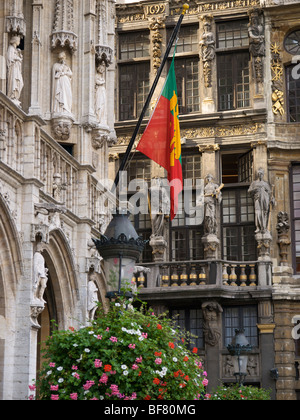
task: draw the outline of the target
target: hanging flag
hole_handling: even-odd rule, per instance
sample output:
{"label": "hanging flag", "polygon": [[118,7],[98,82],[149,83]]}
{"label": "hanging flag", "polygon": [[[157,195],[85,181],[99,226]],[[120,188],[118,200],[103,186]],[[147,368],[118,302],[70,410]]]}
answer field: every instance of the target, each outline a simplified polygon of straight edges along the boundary
{"label": "hanging flag", "polygon": [[181,145],[179,118],[179,113],[177,89],[174,62],[175,54],[170,68],[163,90],[143,135],[136,149],[164,168],[168,173],[168,180],[170,184],[171,214],[171,220],[175,219],[178,209],[178,198],[183,189]]}

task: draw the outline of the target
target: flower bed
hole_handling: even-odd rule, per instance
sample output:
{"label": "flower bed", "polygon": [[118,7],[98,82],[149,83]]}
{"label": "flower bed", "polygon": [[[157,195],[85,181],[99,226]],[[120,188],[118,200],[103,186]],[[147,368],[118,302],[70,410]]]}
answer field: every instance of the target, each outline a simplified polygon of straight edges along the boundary
{"label": "flower bed", "polygon": [[197,355],[198,349],[189,350],[190,341],[186,333],[175,326],[173,322],[166,317],[157,317],[150,311],[146,311],[143,305],[140,309],[126,309],[128,302],[120,301],[112,304],[108,314],[101,312],[97,320],[89,327],[81,328],[78,332],[71,328],[67,331],[56,331],[46,342],[45,358],[49,361],[43,367],[38,384],[38,398],[42,400],[187,400],[204,399],[206,394],[207,376]]}

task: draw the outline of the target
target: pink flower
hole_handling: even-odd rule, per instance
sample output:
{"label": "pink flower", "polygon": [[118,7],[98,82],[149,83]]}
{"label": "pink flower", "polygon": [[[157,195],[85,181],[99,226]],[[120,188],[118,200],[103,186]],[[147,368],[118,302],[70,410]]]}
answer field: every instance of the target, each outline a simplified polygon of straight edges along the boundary
{"label": "pink flower", "polygon": [[162,359],[161,358],[157,358],[155,361],[156,364],[159,365],[162,363]]}
{"label": "pink flower", "polygon": [[80,375],[78,373],[74,373],[73,376],[74,378],[79,379],[80,379]]}
{"label": "pink flower", "polygon": [[30,392],[31,391],[35,391],[36,390],[36,386],[34,385],[29,385]]}
{"label": "pink flower", "polygon": [[99,381],[99,383],[105,384],[106,385],[108,381],[108,376],[104,373],[101,377]]}
{"label": "pink flower", "polygon": [[58,391],[59,387],[59,385],[54,386],[56,385],[51,385],[50,387],[50,391]]}
{"label": "pink flower", "polygon": [[118,339],[117,338],[112,336],[110,339],[111,342],[116,343],[118,342]]}
{"label": "pink flower", "polygon": [[139,358],[136,358],[136,363],[142,363],[143,358],[142,357],[141,355]]}
{"label": "pink flower", "polygon": [[102,340],[102,337],[104,336],[100,335],[102,336],[98,335],[97,338],[98,340]]}
{"label": "pink flower", "polygon": [[117,385],[111,385],[110,389],[112,390],[112,394],[113,396],[117,396],[119,394],[119,390]]}
{"label": "pink flower", "polygon": [[147,339],[148,335],[147,333],[142,333],[142,337],[146,339]]}
{"label": "pink flower", "polygon": [[59,395],[51,395],[51,399],[52,401],[56,401],[59,400]]}
{"label": "pink flower", "polygon": [[208,385],[209,381],[206,379],[205,378],[202,382],[203,386],[207,387],[206,386]]}
{"label": "pink flower", "polygon": [[48,365],[52,368],[55,368],[56,364],[55,366],[55,363],[51,363]]}
{"label": "pink flower", "polygon": [[101,368],[102,366],[102,361],[98,359],[97,358],[94,362],[95,368]]}
{"label": "pink flower", "polygon": [[128,345],[129,349],[133,349],[133,351],[136,347],[136,345],[134,344],[129,344],[129,347]]}
{"label": "pink flower", "polygon": [[208,375],[206,371],[204,371],[203,374],[203,376],[207,377]]}
{"label": "pink flower", "polygon": [[108,332],[110,329],[108,326],[106,330]]}
{"label": "pink flower", "polygon": [[133,371],[134,370],[140,369],[139,368],[137,364],[133,364],[132,367]]}
{"label": "pink flower", "polygon": [[95,382],[93,381],[87,381],[85,385],[83,385],[84,390],[86,391],[90,389],[94,384],[95,386]]}
{"label": "pink flower", "polygon": [[76,393],[72,393],[74,394],[70,394],[71,401],[72,400],[73,400],[77,401],[78,399],[78,394]]}
{"label": "pink flower", "polygon": [[74,365],[72,366],[72,370],[78,370],[78,367]]}

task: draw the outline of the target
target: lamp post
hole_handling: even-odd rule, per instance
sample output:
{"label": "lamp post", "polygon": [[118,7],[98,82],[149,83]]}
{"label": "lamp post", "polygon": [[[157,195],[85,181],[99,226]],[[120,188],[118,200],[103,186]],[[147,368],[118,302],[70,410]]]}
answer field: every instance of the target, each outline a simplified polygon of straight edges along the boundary
{"label": "lamp post", "polygon": [[112,299],[121,296],[132,297],[131,287],[131,283],[136,263],[140,256],[147,242],[140,237],[138,235],[128,217],[128,212],[124,210],[120,210],[114,215],[104,235],[101,236],[100,240],[93,240],[99,253],[104,261],[104,270],[107,281],[107,298]]}
{"label": "lamp post", "polygon": [[252,351],[252,347],[249,343],[245,335],[245,330],[241,329],[236,329],[234,334],[236,334],[231,343],[227,348],[229,352],[233,357],[234,367],[234,375],[236,378],[236,382],[241,386],[243,386],[247,375],[248,353]]}

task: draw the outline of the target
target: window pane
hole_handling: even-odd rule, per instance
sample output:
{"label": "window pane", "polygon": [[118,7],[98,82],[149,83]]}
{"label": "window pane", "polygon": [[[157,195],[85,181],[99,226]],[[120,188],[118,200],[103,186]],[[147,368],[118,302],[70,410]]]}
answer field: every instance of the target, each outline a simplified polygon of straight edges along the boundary
{"label": "window pane", "polygon": [[192,59],[175,59],[175,69],[177,85],[179,108],[179,113],[184,114],[194,112],[198,112],[200,108],[199,83],[199,59],[194,58]]}
{"label": "window pane", "polygon": [[150,36],[148,32],[136,32],[134,33],[130,33],[126,34],[124,33],[119,35],[119,39],[120,51],[119,58],[122,60],[126,60],[135,58],[148,57],[150,56]]}
{"label": "window pane", "polygon": [[289,118],[289,122],[300,122],[300,79],[296,80],[293,76],[292,72],[295,67],[295,65],[293,65],[287,68],[287,82],[288,98]]}
{"label": "window pane", "polygon": [[135,119],[141,112],[149,92],[149,83],[150,63],[141,63],[142,64],[119,65],[119,93],[120,121]]}
{"label": "window pane", "polygon": [[[176,52],[178,53],[198,51],[199,44],[198,37],[198,33],[199,27],[195,25],[196,26],[182,26],[180,30],[180,35],[179,39],[177,43],[177,47]],[[168,30],[168,42],[173,32],[173,28]],[[170,57],[172,57],[174,52],[174,48],[173,47],[170,53]]]}
{"label": "window pane", "polygon": [[248,30],[248,26],[249,20],[241,20],[239,21],[234,21],[222,23],[217,24],[218,48],[228,48],[248,46],[249,44]]}

